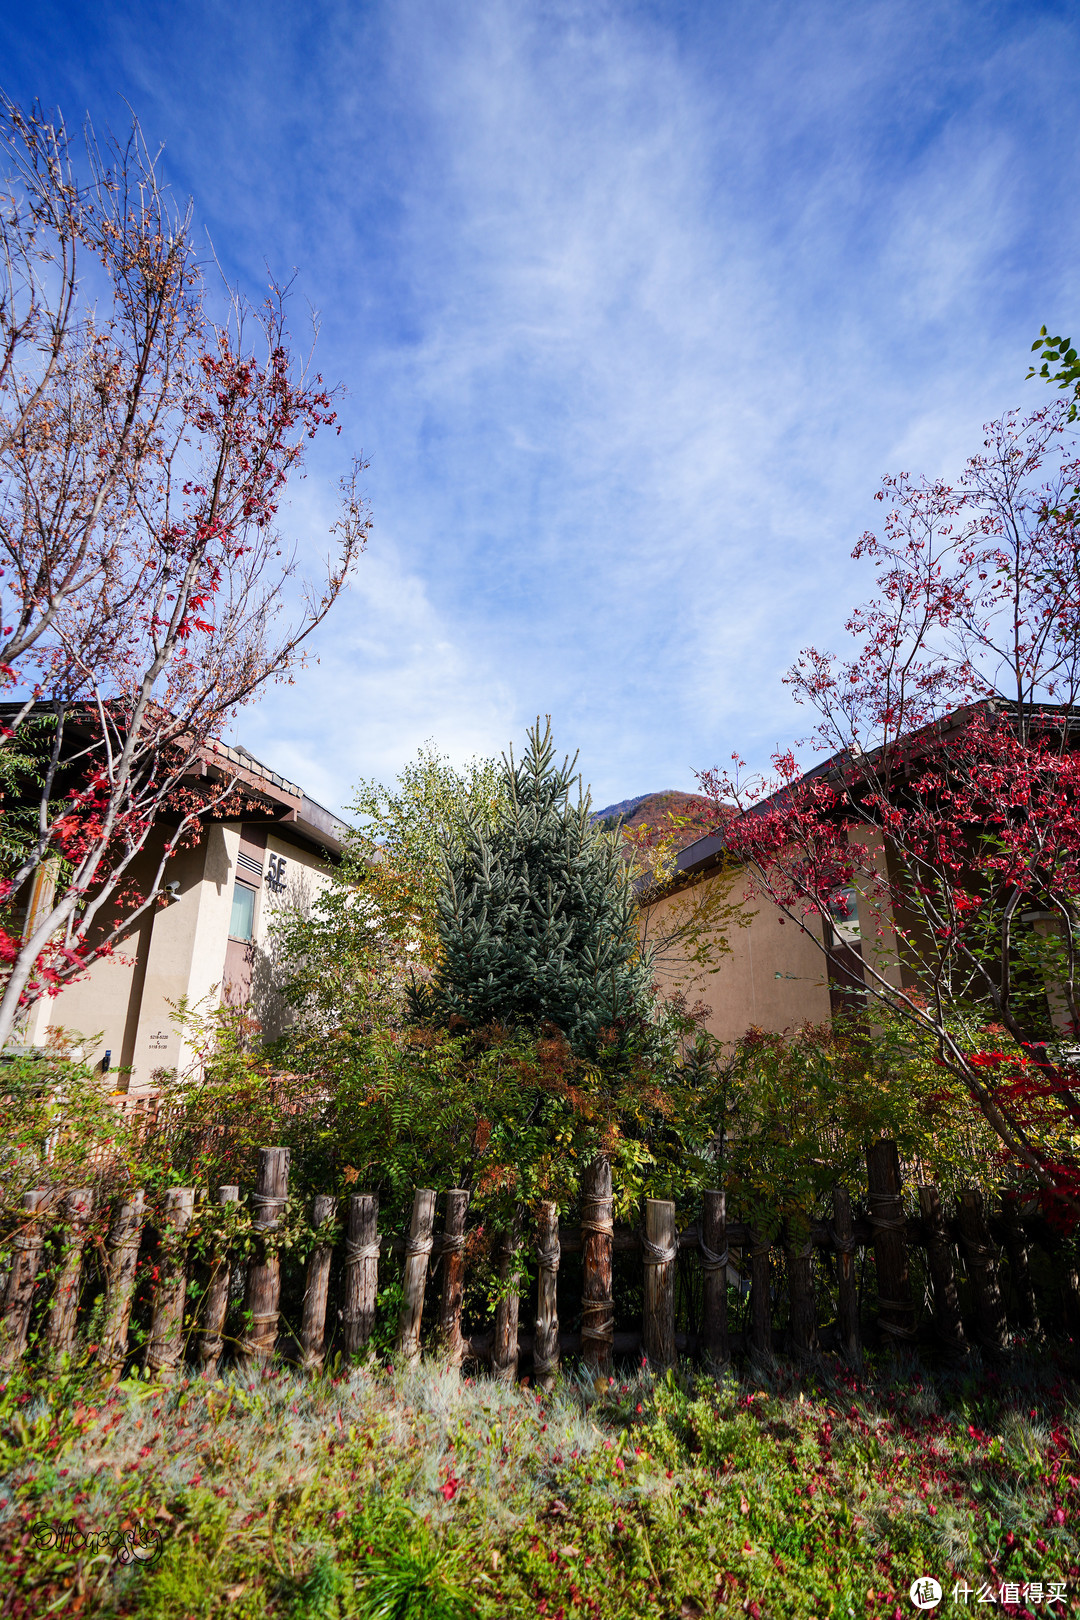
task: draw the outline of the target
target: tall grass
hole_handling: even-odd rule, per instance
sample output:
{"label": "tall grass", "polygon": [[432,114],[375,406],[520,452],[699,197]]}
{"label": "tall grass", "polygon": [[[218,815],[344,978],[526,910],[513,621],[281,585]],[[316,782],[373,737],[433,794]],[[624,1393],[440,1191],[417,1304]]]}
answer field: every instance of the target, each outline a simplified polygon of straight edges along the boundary
{"label": "tall grass", "polygon": [[[278,1371],[258,1379],[184,1380],[169,1391],[138,1379],[105,1390],[74,1370],[46,1382],[18,1373],[0,1394],[0,1550],[5,1616],[120,1614],[166,1620],[356,1617],[361,1620],[559,1619],[748,1614],[755,1620],[828,1614],[887,1617],[912,1612],[906,1589],[917,1575],[977,1584],[1075,1582],[1080,1570],[1080,1426],[1069,1372],[1020,1353],[1006,1378],[976,1362],[965,1373],[933,1376],[913,1362],[872,1361],[861,1378],[826,1360],[809,1370],[773,1361],[742,1378],[640,1372],[600,1386],[568,1378],[551,1394],[474,1379],[428,1363],[415,1370],[360,1368],[313,1380]],[[89,1531],[136,1534],[147,1561],[80,1544]],[[76,1533],[62,1547],[41,1546],[43,1526],[73,1524]]]}

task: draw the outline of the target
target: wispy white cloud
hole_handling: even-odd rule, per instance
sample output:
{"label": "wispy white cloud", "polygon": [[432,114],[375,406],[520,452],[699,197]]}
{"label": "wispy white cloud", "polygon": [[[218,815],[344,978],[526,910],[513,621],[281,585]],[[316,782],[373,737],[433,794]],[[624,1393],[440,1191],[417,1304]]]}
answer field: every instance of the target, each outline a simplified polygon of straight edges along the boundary
{"label": "wispy white cloud", "polygon": [[871,513],[870,495],[896,450],[965,451],[985,411],[1010,402],[1019,384],[1019,354],[986,359],[1002,336],[994,270],[1027,220],[1015,208],[1015,141],[986,138],[985,88],[956,86],[957,108],[923,129],[919,151],[889,159],[892,137],[873,112],[918,33],[916,16],[873,7],[861,25],[850,8],[817,9],[814,26],[782,26],[767,10],[761,51],[751,49],[748,29],[732,40],[735,71],[688,65],[685,41],[627,11],[561,12],[555,28],[539,29],[536,8],[498,4],[458,16],[454,36],[415,46],[417,13],[399,12],[403,57],[431,127],[433,160],[406,194],[402,238],[426,320],[390,400],[427,418],[412,436],[418,469],[450,467],[463,521],[454,551],[431,560],[436,576],[465,619],[496,642],[522,696],[540,679],[588,758],[604,761],[611,792],[676,776],[728,744],[760,745],[795,724],[777,677],[804,638],[837,633],[846,596],[858,589],[846,553]]}
{"label": "wispy white cloud", "polygon": [[421,578],[410,567],[391,538],[384,534],[377,550],[366,559],[347,598],[341,603],[335,637],[311,655],[290,685],[277,688],[270,698],[236,716],[233,737],[332,809],[344,806],[360,775],[390,781],[415,749],[429,738],[457,761],[490,752],[493,738],[510,736],[516,719],[512,696],[500,674],[441,621]]}
{"label": "wispy white cloud", "polygon": [[1077,295],[1076,150],[1070,113],[1080,22],[1051,5],[985,7],[967,0],[926,8],[897,0],[666,6],[622,0],[501,0],[289,6],[244,1],[172,15],[105,5],[97,44],[63,70],[80,89],[116,61],[148,128],[166,137],[173,172],[195,195],[231,272],[254,281],[266,255],[279,271],[300,265],[300,286],[324,312],[321,365],[350,384],[343,439],[319,450],[294,516],[303,546],[316,548],[330,518],[335,456],[352,446],[370,451],[375,534],[353,595],[320,637],[321,664],[241,718],[244,740],[338,805],[358,775],[390,775],[429,734],[452,753],[497,752],[547,711],[604,800],[693,780],[691,771],[739,749],[757,758],[804,727],[779,678],[804,642],[834,643],[865,582],[848,558],[886,469],[949,470],[977,446],[982,419],[1023,399],[1027,344],[1043,319],[1067,321]]}

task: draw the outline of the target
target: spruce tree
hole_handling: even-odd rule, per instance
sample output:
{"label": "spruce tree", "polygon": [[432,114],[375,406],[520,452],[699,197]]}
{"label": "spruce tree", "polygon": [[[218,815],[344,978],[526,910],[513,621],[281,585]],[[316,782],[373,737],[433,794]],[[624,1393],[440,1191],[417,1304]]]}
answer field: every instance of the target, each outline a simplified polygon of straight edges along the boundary
{"label": "spruce tree", "polygon": [[[445,1021],[457,1013],[471,1028],[494,1023],[536,1032],[546,1021],[556,1026],[579,1055],[591,1055],[615,1036],[620,1046],[646,1038],[652,1017],[651,962],[639,945],[633,888],[615,838],[590,825],[590,799],[581,793],[575,758],[556,768],[549,720],[542,734],[538,720],[521,763],[503,757],[501,805],[492,826],[471,822],[461,843],[444,848],[444,872],[437,903],[441,958],[432,982],[413,1002],[418,1015]],[[570,801],[574,785],[579,787],[576,804]]]}

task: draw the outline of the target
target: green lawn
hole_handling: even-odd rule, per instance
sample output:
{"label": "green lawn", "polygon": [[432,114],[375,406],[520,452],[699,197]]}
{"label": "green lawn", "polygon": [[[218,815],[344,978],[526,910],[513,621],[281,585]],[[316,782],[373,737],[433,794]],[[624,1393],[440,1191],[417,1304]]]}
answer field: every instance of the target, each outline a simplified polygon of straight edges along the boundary
{"label": "green lawn", "polygon": [[[567,1380],[552,1396],[458,1377],[432,1364],[415,1371],[357,1370],[311,1382],[283,1371],[258,1382],[185,1380],[168,1392],[134,1379],[109,1392],[78,1371],[46,1379],[22,1370],[0,1394],[0,1614],[18,1617],[119,1614],[166,1620],[280,1617],[582,1617],[748,1615],[763,1620],[809,1615],[913,1616],[907,1589],[917,1575],[934,1574],[946,1590],[937,1614],[1066,1614],[1079,1597],[1080,1425],[1074,1383],[1050,1355],[1020,1355],[1008,1370],[933,1376],[913,1365],[871,1361],[860,1379],[830,1362],[804,1374],[785,1364],[723,1383],[687,1373],[617,1382],[597,1390]],[[979,1604],[979,1586],[1043,1582],[1043,1602]],[[1068,1602],[1048,1605],[1051,1582],[1068,1583]],[[973,1590],[967,1604],[950,1596],[958,1578]]]}

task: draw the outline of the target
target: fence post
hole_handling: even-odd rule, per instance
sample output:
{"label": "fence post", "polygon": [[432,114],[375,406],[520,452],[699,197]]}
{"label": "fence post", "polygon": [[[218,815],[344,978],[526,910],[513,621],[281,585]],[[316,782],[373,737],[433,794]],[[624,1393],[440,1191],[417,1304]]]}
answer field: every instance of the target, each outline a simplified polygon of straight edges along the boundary
{"label": "fence post", "polygon": [[187,1274],[184,1238],[194,1210],[194,1189],[170,1188],[166,1194],[158,1263],[159,1273],[154,1295],[150,1336],[147,1345],[145,1365],[152,1374],[167,1381],[174,1375],[182,1354],[183,1315],[186,1299]]}
{"label": "fence post", "polygon": [[647,1198],[645,1212],[645,1228],[642,1241],[645,1272],[643,1336],[645,1354],[656,1371],[663,1371],[675,1364],[675,1265],[678,1253],[674,1202]]}
{"label": "fence post", "polygon": [[431,1189],[417,1189],[414,1194],[409,1236],[406,1248],[402,1304],[400,1313],[396,1348],[409,1366],[415,1364],[420,1358],[420,1333],[429,1257],[433,1246],[433,1230],[437,1193]]}
{"label": "fence post", "polygon": [[920,1185],[918,1190],[921,1212],[927,1236],[927,1260],[932,1284],[935,1324],[939,1338],[947,1355],[953,1360],[962,1360],[967,1356],[969,1349],[963,1325],[956,1285],[950,1244],[946,1231],[940,1196],[934,1185]]}
{"label": "fence post", "polygon": [[611,1164],[606,1154],[599,1154],[584,1173],[581,1188],[581,1224],[583,1267],[582,1329],[581,1333],[583,1362],[598,1375],[610,1375],[613,1355],[614,1311],[612,1288],[613,1213]]}
{"label": "fence post", "polygon": [[976,1300],[978,1315],[978,1336],[983,1348],[993,1356],[1000,1356],[1005,1353],[1008,1341],[1004,1309],[998,1278],[996,1260],[985,1216],[982,1193],[977,1187],[959,1191],[958,1210],[961,1241]]}
{"label": "fence post", "polygon": [[770,1242],[757,1230],[747,1225],[747,1235],[751,1276],[750,1320],[750,1347],[752,1354],[760,1355],[772,1353],[772,1337],[770,1283]]}
{"label": "fence post", "polygon": [[[204,1376],[210,1379],[215,1378],[224,1346],[224,1330],[228,1306],[232,1268],[227,1246],[218,1250],[213,1257],[211,1277],[208,1284],[204,1312],[204,1325],[200,1337],[199,1352]],[[239,1187],[235,1185],[221,1185],[216,1190],[216,1203],[223,1205],[239,1202]]]}
{"label": "fence post", "polygon": [[874,1234],[874,1246],[878,1288],[879,1326],[885,1334],[897,1341],[907,1343],[915,1339],[915,1310],[911,1295],[898,1151],[895,1141],[883,1139],[867,1147],[869,1221]]}
{"label": "fence post", "polygon": [[812,1270],[812,1244],[808,1222],[800,1218],[785,1220],[784,1243],[788,1276],[790,1329],[792,1348],[796,1356],[806,1358],[817,1349],[816,1309]]}
{"label": "fence post", "polygon": [[727,1273],[729,1258],[726,1222],[726,1193],[716,1189],[704,1191],[703,1218],[699,1243],[704,1277],[703,1288],[703,1352],[705,1363],[720,1372],[730,1361],[727,1307]]}
{"label": "fence post", "polygon": [[519,1359],[518,1331],[520,1308],[520,1274],[516,1253],[520,1232],[519,1218],[515,1216],[511,1226],[502,1233],[499,1252],[499,1274],[501,1289],[495,1315],[492,1356],[492,1372],[497,1381],[511,1383],[516,1379]]}
{"label": "fence post", "polygon": [[349,1199],[346,1237],[343,1323],[345,1352],[349,1355],[357,1353],[367,1345],[374,1327],[378,1277],[379,1243],[377,1228],[379,1201],[375,1193],[352,1194]]}
{"label": "fence post", "polygon": [[[332,1257],[332,1244],[325,1243],[314,1246],[308,1262],[301,1331],[302,1366],[309,1371],[319,1371],[323,1364],[329,1277]],[[313,1199],[312,1214],[313,1225],[317,1230],[336,1215],[337,1199],[329,1195],[318,1195]]]}
{"label": "fence post", "polygon": [[465,1347],[461,1329],[461,1315],[464,1285],[465,1220],[470,1196],[468,1189],[455,1188],[447,1190],[446,1197],[442,1259],[443,1266],[439,1332],[441,1346],[451,1365],[458,1366],[462,1361]]}
{"label": "fence post", "polygon": [[[248,1374],[258,1371],[273,1355],[276,1341],[280,1300],[280,1260],[276,1251],[264,1236],[260,1240],[248,1273],[244,1311],[252,1324],[242,1349],[242,1365]],[[259,1149],[259,1156],[252,1223],[257,1232],[268,1235],[273,1232],[287,1203],[290,1151],[283,1147]]]}
{"label": "fence post", "polygon": [[1009,1261],[1010,1279],[1017,1302],[1019,1324],[1027,1334],[1038,1337],[1041,1329],[1036,1298],[1030,1272],[1028,1247],[1014,1199],[1004,1198],[1002,1208],[1005,1243]]}
{"label": "fence post", "polygon": [[4,1296],[2,1331],[0,1335],[0,1367],[11,1367],[18,1361],[26,1347],[36,1279],[45,1246],[44,1216],[49,1206],[50,1196],[48,1189],[40,1188],[24,1192],[22,1203],[24,1222],[13,1241],[13,1253]]}
{"label": "fence post", "polygon": [[110,1378],[115,1380],[121,1372],[126,1359],[129,1320],[144,1218],[145,1193],[143,1189],[137,1189],[116,1209],[108,1240],[105,1318],[98,1358]]}
{"label": "fence post", "polygon": [[551,1201],[543,1201],[538,1206],[536,1235],[538,1270],[537,1310],[534,1335],[533,1368],[534,1382],[543,1389],[552,1389],[559,1369],[560,1352],[557,1301],[557,1277],[561,1255],[557,1204]]}
{"label": "fence post", "polygon": [[835,1186],[832,1193],[833,1211],[832,1241],[837,1261],[838,1299],[837,1324],[842,1354],[849,1365],[858,1368],[861,1364],[860,1330],[858,1298],[855,1274],[855,1250],[854,1227],[849,1193],[846,1188]]}
{"label": "fence post", "polygon": [[64,1214],[70,1224],[66,1234],[62,1264],[56,1281],[49,1319],[48,1348],[55,1355],[69,1354],[74,1348],[86,1227],[93,1205],[93,1189],[81,1189],[69,1192],[64,1199]]}
{"label": "fence post", "polygon": [[1080,1266],[1077,1259],[1075,1248],[1063,1240],[1047,1233],[1048,1243],[1055,1263],[1065,1320],[1066,1329],[1074,1335],[1080,1334]]}

